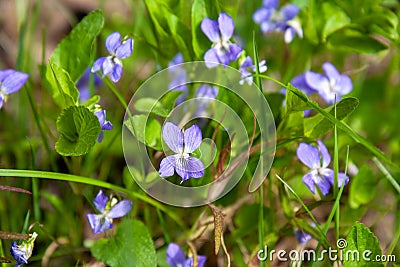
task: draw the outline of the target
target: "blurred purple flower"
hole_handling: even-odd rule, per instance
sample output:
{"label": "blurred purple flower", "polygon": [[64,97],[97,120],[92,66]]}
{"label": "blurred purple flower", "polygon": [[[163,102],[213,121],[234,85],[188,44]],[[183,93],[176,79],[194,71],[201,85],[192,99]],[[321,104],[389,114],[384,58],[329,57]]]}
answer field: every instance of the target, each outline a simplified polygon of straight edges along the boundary
{"label": "blurred purple flower", "polygon": [[300,230],[296,230],[295,235],[300,244],[304,244],[305,243],[309,240],[312,239],[312,236],[309,234],[305,232]]}
{"label": "blurred purple flower", "polygon": [[29,77],[29,75],[25,73],[19,72],[11,69],[8,69],[4,70],[0,70],[0,109],[1,109],[3,105],[7,100],[9,94],[12,94],[20,90],[23,85],[25,84]]}
{"label": "blurred purple flower", "polygon": [[[178,104],[182,103],[187,96],[188,94],[188,90],[186,85],[187,81],[187,75],[185,69],[175,65],[183,64],[182,63],[184,62],[183,57],[181,53],[179,53],[175,55],[175,57],[168,64],[170,76],[171,76],[171,81],[169,84],[169,90],[183,91],[183,94],[177,99],[176,104]],[[174,67],[172,68],[169,67]]]}
{"label": "blurred purple flower", "polygon": [[[82,102],[89,100],[90,96],[90,88],[89,90],[90,77],[91,73],[90,68],[87,68],[84,73],[78,81],[77,80],[76,86],[79,91],[79,100]],[[95,73],[93,78],[94,80],[94,86],[96,87],[100,85],[101,85],[102,81],[100,77],[96,74]]]}
{"label": "blurred purple flower", "polygon": [[131,37],[121,42],[121,36],[119,32],[114,32],[109,35],[106,40],[106,44],[105,44],[110,56],[98,58],[95,62],[91,70],[92,72],[96,72],[102,70],[103,76],[110,76],[111,80],[115,83],[121,78],[122,74],[122,64],[121,60],[128,57],[132,54],[134,41]]}
{"label": "blurred purple flower", "polygon": [[[253,76],[249,76],[252,74],[256,72],[256,67],[253,62],[252,58],[249,56],[247,56],[240,65],[239,70],[241,74],[242,79],[240,80],[240,84],[244,85],[244,82],[247,82],[250,86],[253,82]],[[259,70],[261,74],[267,70],[266,62],[267,61],[263,60],[259,63]]]}
{"label": "blurred purple flower", "polygon": [[284,38],[286,43],[290,43],[296,35],[303,36],[303,33],[299,23],[293,19],[296,17],[300,10],[298,6],[292,4],[288,4],[284,6],[278,11],[279,0],[264,0],[263,5],[260,9],[256,10],[253,15],[253,19],[255,23],[259,24],[263,33],[272,32],[270,31],[284,32]]}
{"label": "blurred purple flower", "polygon": [[236,60],[243,49],[239,45],[229,42],[232,36],[234,31],[234,25],[233,21],[231,17],[225,13],[220,13],[218,20],[212,20],[209,18],[204,18],[201,24],[201,28],[203,32],[208,38],[209,40],[213,42],[212,48],[207,51],[204,56],[205,63],[208,68],[216,67],[218,62],[224,65],[227,65],[231,62]]}
{"label": "blurred purple flower", "polygon": [[[166,254],[167,258],[167,263],[172,267],[192,267],[193,265],[193,259],[192,257],[188,258],[187,259],[183,251],[180,247],[180,246],[174,243],[170,243],[168,246]],[[198,267],[204,267],[207,258],[206,256],[198,255],[197,257],[198,263]]]}
{"label": "blurred purple flower", "polygon": [[106,111],[100,107],[101,106],[96,105],[96,109],[94,113],[94,114],[98,119],[102,130],[98,137],[97,141],[101,143],[104,137],[104,131],[107,130],[112,130],[113,128],[113,126],[111,122],[106,120]]}
{"label": "blurred purple flower", "polygon": [[[300,143],[297,149],[297,156],[300,161],[312,170],[304,176],[302,180],[312,193],[315,194],[315,185],[319,187],[323,195],[327,195],[329,193],[330,187],[334,185],[334,171],[328,168],[329,163],[330,165],[331,158],[327,149],[325,145],[318,139],[318,147],[313,146],[309,144],[304,143]],[[350,178],[343,173],[341,171],[338,175],[338,186],[340,187],[344,181],[346,186]]]}
{"label": "blurred purple flower", "polygon": [[[218,96],[219,89],[215,86],[213,86],[206,84],[202,84],[197,88],[196,97],[201,99],[197,99],[198,107],[196,111],[196,115],[199,117],[202,117],[204,112],[206,108],[206,105]],[[201,121],[199,125],[202,125]]]}
{"label": "blurred purple flower", "polygon": [[181,183],[190,178],[201,178],[204,174],[204,164],[198,159],[188,155],[199,147],[202,141],[202,134],[200,129],[196,124],[183,131],[177,126],[171,122],[167,122],[164,126],[162,131],[162,135],[165,142],[172,151],[176,153],[176,154],[165,157],[161,162],[159,172],[161,177],[168,177],[173,175],[175,170],[176,172],[182,179]]}
{"label": "blurred purple flower", "polygon": [[219,91],[217,87],[216,86],[212,86],[207,84],[203,84],[199,86],[197,90],[197,97],[200,97],[208,99],[215,99],[217,96]]}
{"label": "blurred purple flower", "polygon": [[94,200],[94,205],[96,209],[101,213],[99,214],[87,214],[87,218],[89,222],[90,226],[93,230],[95,234],[105,231],[112,228],[113,219],[122,217],[126,215],[132,208],[132,202],[128,200],[123,200],[119,202],[114,198],[110,200],[103,192],[104,191],[100,190]]}
{"label": "blurred purple flower", "polygon": [[17,262],[15,266],[16,267],[22,266],[24,264],[28,264],[28,260],[31,256],[33,251],[34,243],[34,242],[38,235],[35,231],[34,233],[30,235],[30,238],[26,240],[22,240],[20,244],[18,246],[17,242],[13,242],[10,248],[10,252],[13,257],[16,261]]}
{"label": "blurred purple flower", "polygon": [[340,74],[333,64],[326,62],[322,65],[325,75],[317,73],[311,71],[307,71],[304,75],[305,81],[309,87],[317,91],[322,98],[327,102],[325,103],[331,104],[335,102],[335,96],[337,101],[341,99],[342,95],[350,93],[353,87],[351,79],[346,75]]}

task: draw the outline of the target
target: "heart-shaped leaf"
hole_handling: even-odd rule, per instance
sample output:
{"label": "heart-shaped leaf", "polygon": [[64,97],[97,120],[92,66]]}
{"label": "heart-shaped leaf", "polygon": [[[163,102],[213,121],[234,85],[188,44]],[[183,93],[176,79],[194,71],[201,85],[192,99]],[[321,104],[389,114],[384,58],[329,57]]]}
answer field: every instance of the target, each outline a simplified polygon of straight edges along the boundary
{"label": "heart-shaped leaf", "polygon": [[157,266],[156,254],[152,239],[145,225],[139,221],[131,219],[124,219],[117,227],[114,236],[108,239],[104,238],[98,240],[91,249],[91,251],[94,257],[112,267],[124,267],[128,266],[143,267],[148,267]]}
{"label": "heart-shaped leaf", "polygon": [[100,124],[97,117],[84,106],[72,106],[64,110],[59,116],[56,123],[57,129],[60,134],[55,146],[56,151],[63,156],[80,156],[86,154],[95,144],[101,130]]}

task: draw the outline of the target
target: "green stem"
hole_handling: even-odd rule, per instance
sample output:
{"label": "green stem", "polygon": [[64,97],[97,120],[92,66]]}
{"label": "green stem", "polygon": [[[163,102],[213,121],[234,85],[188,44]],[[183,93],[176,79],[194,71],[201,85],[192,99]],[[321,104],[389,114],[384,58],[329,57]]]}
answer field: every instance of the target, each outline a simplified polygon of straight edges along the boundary
{"label": "green stem", "polygon": [[400,187],[396,180],[394,178],[385,167],[378,159],[374,157],[373,160],[378,167],[385,176],[397,191],[400,195]]}
{"label": "green stem", "polygon": [[[271,77],[264,75],[254,74],[257,76],[270,80],[291,91],[297,96],[304,102],[308,105],[315,110],[320,113],[330,121],[337,126],[351,137],[353,138],[353,140],[365,147],[369,151],[379,159],[383,161],[396,171],[400,171],[400,168],[384,155],[382,151],[377,148],[366,139],[354,131],[350,126],[343,122],[337,119],[331,114],[325,110],[320,107],[316,103],[309,100],[305,95],[298,91],[294,90],[292,86],[286,85],[279,81]],[[400,193],[400,187],[394,178],[390,174],[386,169],[384,173],[387,179],[392,183],[396,190]],[[390,175],[386,175],[387,172]]]}
{"label": "green stem", "polygon": [[40,133],[43,144],[51,164],[52,170],[56,171],[59,169],[58,168],[54,160],[54,157],[52,157],[52,153],[50,149],[50,146],[47,140],[47,137],[43,128],[43,126],[40,118],[36,104],[28,88],[26,88],[25,91],[27,94],[28,98],[34,117],[35,121]]}
{"label": "green stem", "polygon": [[[259,244],[260,250],[264,250],[264,212],[263,214],[264,208],[263,182],[261,183],[259,191],[260,197],[259,202],[260,200],[259,207],[259,220],[258,224],[259,240]],[[257,77],[256,76],[255,82],[260,91],[260,92],[263,97],[263,91],[261,77],[257,76],[260,74],[258,54],[257,46],[255,38],[255,32],[253,32],[253,51]],[[260,164],[260,169],[259,173],[263,174],[263,162],[261,159]],[[262,111],[261,109],[261,114],[264,114],[265,111],[263,109],[264,106],[262,102],[263,98],[260,98]],[[260,261],[260,266],[262,267],[266,266],[264,261]],[[263,146],[261,145],[261,147],[260,152],[262,156],[263,153]],[[263,129],[265,125],[260,125],[260,128]],[[263,141],[264,140],[261,140],[262,145]]]}
{"label": "green stem", "polygon": [[75,175],[52,172],[29,170],[2,169],[0,170],[0,177],[11,177],[30,178],[48,179],[80,183],[105,188],[111,190],[120,192],[125,194],[129,197],[138,199],[143,201],[159,209],[164,212],[174,220],[180,227],[185,228],[179,216],[176,214],[170,211],[164,206],[155,200],[152,199],[145,195],[142,195],[136,192],[133,192],[125,188],[109,183],[91,178]]}
{"label": "green stem", "polygon": [[[263,214],[264,209],[263,200],[263,185],[261,185],[259,191],[259,219],[258,223],[259,241],[259,246],[260,250],[263,250],[264,248],[264,212]],[[265,262],[264,261],[260,261],[260,266],[265,266]]]}
{"label": "green stem", "polygon": [[[340,200],[344,189],[344,185],[346,184],[343,183],[340,188],[337,196],[331,211],[326,221],[325,226],[323,230],[324,235],[326,235],[329,229],[329,227],[337,210],[339,210]],[[345,175],[347,175],[347,171],[349,155],[349,146],[347,150],[346,162]],[[338,235],[339,229],[336,229],[336,239],[337,241],[339,237]],[[320,246],[320,242],[317,246],[316,251],[319,251]],[[336,223],[337,227],[339,224],[337,221]]]}
{"label": "green stem", "polygon": [[103,80],[109,88],[117,98],[126,111],[129,112],[128,105],[126,102],[124,98],[120,93],[112,81],[111,81],[107,78],[103,79]]}
{"label": "green stem", "polygon": [[168,234],[167,227],[166,227],[164,219],[162,214],[159,208],[156,209],[157,213],[160,223],[160,224],[162,228],[165,240],[165,241],[168,245],[170,242],[170,238]]}
{"label": "green stem", "polygon": [[[6,256],[4,254],[3,243],[1,239],[0,240],[0,256],[2,257]],[[3,267],[7,267],[7,264],[5,263],[1,263],[1,266]]]}
{"label": "green stem", "polygon": [[320,234],[319,242],[323,241],[325,246],[328,247],[330,246],[329,240],[327,239],[326,235],[320,227],[317,221],[307,206],[292,188],[278,175],[275,176],[286,186],[286,187],[295,197],[299,202],[310,217],[311,220],[315,223],[315,227],[318,231]]}
{"label": "green stem", "polygon": [[[32,188],[33,208],[35,221],[40,222],[41,220],[40,208],[39,189],[39,182],[37,178],[31,178],[32,182]],[[35,167],[35,156],[34,151],[32,145],[30,145],[31,155],[32,160],[31,161],[31,166],[33,170]]]}

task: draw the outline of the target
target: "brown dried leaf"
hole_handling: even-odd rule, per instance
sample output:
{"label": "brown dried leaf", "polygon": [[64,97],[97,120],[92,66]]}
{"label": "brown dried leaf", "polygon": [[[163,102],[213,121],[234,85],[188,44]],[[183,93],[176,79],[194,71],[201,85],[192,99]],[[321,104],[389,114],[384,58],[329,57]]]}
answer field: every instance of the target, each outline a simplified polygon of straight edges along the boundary
{"label": "brown dried leaf", "polygon": [[211,208],[214,218],[214,226],[215,246],[215,254],[217,255],[219,251],[221,245],[221,241],[223,232],[224,224],[224,218],[225,214],[223,213],[221,209],[220,209],[214,205],[210,204],[207,205]]}

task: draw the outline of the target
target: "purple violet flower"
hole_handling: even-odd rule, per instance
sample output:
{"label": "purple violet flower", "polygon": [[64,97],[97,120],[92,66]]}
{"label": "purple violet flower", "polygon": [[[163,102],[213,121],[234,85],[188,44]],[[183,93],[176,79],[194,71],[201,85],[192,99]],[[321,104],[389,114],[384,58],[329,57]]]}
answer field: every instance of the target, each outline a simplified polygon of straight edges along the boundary
{"label": "purple violet flower", "polygon": [[[242,80],[241,78],[240,83],[242,86],[246,81],[250,86],[253,82],[253,76],[250,76],[251,74],[256,72],[256,67],[253,62],[252,58],[248,55],[242,62],[240,65],[239,70],[241,73]],[[261,74],[267,70],[266,62],[267,61],[263,60],[259,63],[259,70]]]}
{"label": "purple violet flower", "polygon": [[183,63],[184,62],[183,57],[181,53],[179,53],[169,62],[168,67],[170,67],[175,66],[176,67],[169,69],[169,72],[172,78],[171,77],[171,81],[169,84],[169,90],[183,91],[182,92],[184,93],[177,99],[176,103],[178,104],[182,103],[187,96],[188,94],[188,90],[186,85],[187,79],[187,75],[185,69],[174,65],[178,65]]}
{"label": "purple violet flower", "polygon": [[[166,253],[167,259],[167,263],[172,267],[192,267],[193,265],[193,259],[192,257],[188,258],[187,259],[183,251],[180,247],[180,246],[174,243],[170,243],[168,246]],[[198,267],[204,267],[207,258],[206,256],[198,255],[197,257],[198,263]]]}
{"label": "purple violet flower", "polygon": [[30,235],[30,238],[26,240],[22,240],[20,244],[18,246],[17,242],[13,242],[10,248],[10,252],[13,257],[16,261],[17,262],[15,266],[16,267],[18,267],[28,263],[28,260],[31,256],[33,251],[34,243],[34,242],[38,235],[35,231],[34,233]]}
{"label": "purple violet flower", "polygon": [[231,62],[236,60],[243,49],[239,45],[229,42],[232,36],[234,31],[234,23],[231,17],[225,13],[220,13],[218,20],[212,20],[209,18],[204,18],[201,24],[201,28],[203,32],[208,38],[209,40],[213,42],[212,48],[207,51],[204,56],[205,63],[208,68],[216,67],[218,62],[224,65],[227,65]]}
{"label": "purple violet flower", "polygon": [[340,74],[333,64],[327,62],[322,65],[325,75],[318,73],[308,71],[304,74],[307,85],[318,92],[320,96],[324,99],[326,103],[331,104],[335,102],[335,96],[337,101],[341,99],[342,95],[350,93],[353,87],[351,79],[346,75]]}
{"label": "purple violet flower", "polygon": [[[329,193],[330,187],[334,185],[334,171],[328,168],[329,163],[330,165],[331,158],[327,149],[325,145],[318,139],[318,147],[313,146],[309,144],[304,143],[300,143],[297,149],[297,156],[300,161],[312,170],[303,176],[302,180],[312,193],[315,194],[315,185],[319,187],[323,195],[327,195]],[[344,181],[346,186],[350,178],[343,173],[341,171],[338,175],[338,186],[340,187]]]}
{"label": "purple violet flower", "polygon": [[[90,68],[87,68],[84,73],[78,81],[77,80],[76,86],[79,91],[79,100],[82,102],[86,102],[90,97],[90,88],[89,90],[90,77],[91,73]],[[94,74],[93,81],[95,87],[100,86],[102,82],[101,78],[96,74]]]}
{"label": "purple violet flower", "polygon": [[161,162],[159,172],[161,177],[168,177],[173,175],[175,170],[176,172],[182,179],[181,183],[190,178],[201,178],[204,174],[204,164],[198,159],[188,155],[199,147],[202,141],[202,134],[200,129],[196,124],[182,131],[178,126],[168,121],[164,126],[162,131],[162,135],[165,142],[172,151],[177,154],[166,156]]}
{"label": "purple violet flower", "polygon": [[209,85],[207,84],[203,84],[199,86],[197,90],[197,97],[199,97],[209,99],[215,99],[218,95],[218,91],[219,93],[218,87]]}
{"label": "purple violet flower", "polygon": [[309,234],[305,232],[300,230],[296,230],[295,233],[295,235],[300,244],[305,244],[308,240],[312,239],[312,236]]}
{"label": "purple violet flower", "polygon": [[97,141],[100,143],[103,140],[104,136],[104,131],[107,130],[112,130],[113,128],[113,126],[111,122],[106,120],[106,111],[99,106],[100,105],[95,105],[95,110],[94,114],[98,119],[102,130],[98,137]]}
{"label": "purple violet flower", "polygon": [[119,202],[114,198],[110,199],[102,192],[104,191],[100,190],[94,200],[94,205],[96,209],[101,213],[99,214],[87,214],[87,218],[89,222],[90,226],[93,230],[95,234],[111,229],[113,225],[112,226],[113,219],[122,217],[126,215],[132,208],[132,202],[129,200],[123,200]]}
{"label": "purple violet flower", "polygon": [[8,69],[4,70],[0,70],[0,109],[1,109],[3,105],[7,100],[9,94],[12,94],[20,90],[23,85],[25,84],[29,77],[29,75],[25,73],[19,72],[11,69]]}
{"label": "purple violet flower", "polygon": [[255,23],[259,24],[263,33],[272,32],[270,31],[284,32],[284,39],[286,43],[290,43],[296,35],[303,36],[303,33],[299,23],[293,19],[296,17],[300,10],[298,6],[292,4],[288,4],[284,6],[278,11],[279,0],[264,0],[263,5],[260,9],[256,10],[253,15],[253,19]]}
{"label": "purple violet flower", "polygon": [[128,57],[132,54],[134,41],[131,37],[121,42],[121,36],[119,32],[114,32],[109,35],[106,40],[106,44],[105,44],[110,56],[98,58],[95,62],[91,70],[92,72],[96,72],[102,69],[103,76],[110,76],[111,80],[115,83],[121,78],[122,74],[122,64],[121,60]]}

